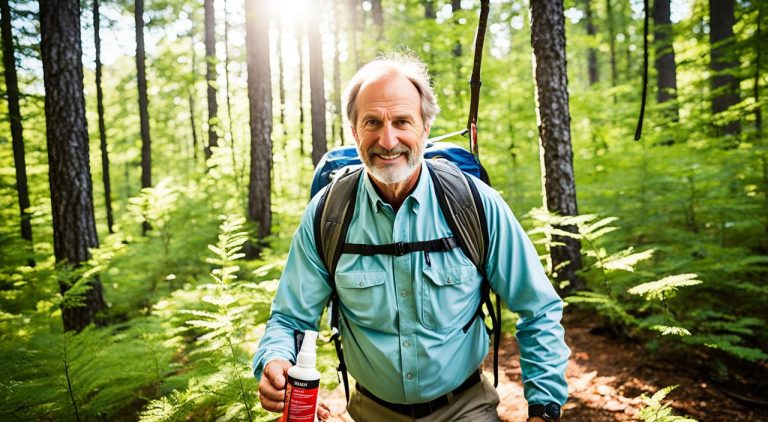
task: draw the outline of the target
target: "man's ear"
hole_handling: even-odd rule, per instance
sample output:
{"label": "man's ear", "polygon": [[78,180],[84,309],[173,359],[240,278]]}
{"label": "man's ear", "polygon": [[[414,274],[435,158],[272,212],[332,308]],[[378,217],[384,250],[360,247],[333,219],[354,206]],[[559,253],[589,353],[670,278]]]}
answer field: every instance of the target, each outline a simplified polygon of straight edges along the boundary
{"label": "man's ear", "polygon": [[422,140],[425,141],[429,138],[430,133],[431,129],[431,124],[428,123],[424,125],[424,131],[422,135]]}
{"label": "man's ear", "polygon": [[350,124],[350,130],[354,139],[355,139],[355,142],[359,144],[358,135],[356,129],[356,127],[352,124]]}

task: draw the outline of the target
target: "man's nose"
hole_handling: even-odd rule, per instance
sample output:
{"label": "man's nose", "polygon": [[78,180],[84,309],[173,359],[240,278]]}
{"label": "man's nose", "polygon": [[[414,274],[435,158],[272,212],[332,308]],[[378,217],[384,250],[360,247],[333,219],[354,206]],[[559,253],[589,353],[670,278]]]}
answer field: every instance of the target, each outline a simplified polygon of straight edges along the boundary
{"label": "man's nose", "polygon": [[396,146],[399,142],[396,135],[396,130],[389,123],[385,123],[382,128],[381,133],[380,131],[379,145],[384,148],[390,150]]}

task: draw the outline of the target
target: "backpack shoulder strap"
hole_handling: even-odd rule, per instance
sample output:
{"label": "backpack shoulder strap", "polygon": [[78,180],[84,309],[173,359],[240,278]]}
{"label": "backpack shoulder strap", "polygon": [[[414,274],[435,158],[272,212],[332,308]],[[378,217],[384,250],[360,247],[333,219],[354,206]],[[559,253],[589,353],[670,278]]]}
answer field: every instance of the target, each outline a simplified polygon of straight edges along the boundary
{"label": "backpack shoulder strap", "polygon": [[[322,196],[315,212],[314,223],[315,245],[319,256],[326,265],[332,284],[336,267],[342,251],[340,246],[344,243],[351,218],[354,213],[359,176],[363,166],[356,166],[343,169],[343,173],[334,178]],[[335,289],[335,283],[331,287]]]}
{"label": "backpack shoulder strap", "polygon": [[475,318],[484,318],[483,307],[485,305],[491,320],[491,328],[487,331],[494,337],[494,360],[493,364],[494,380],[494,388],[498,385],[498,365],[501,331],[501,299],[497,294],[495,310],[490,295],[491,288],[486,269],[489,238],[486,215],[479,192],[475,183],[456,166],[447,160],[435,159],[426,162],[436,191],[437,199],[447,223],[456,236],[460,246],[465,254],[473,262],[483,279],[480,293],[481,299],[474,317],[463,327],[465,334],[474,322]]}

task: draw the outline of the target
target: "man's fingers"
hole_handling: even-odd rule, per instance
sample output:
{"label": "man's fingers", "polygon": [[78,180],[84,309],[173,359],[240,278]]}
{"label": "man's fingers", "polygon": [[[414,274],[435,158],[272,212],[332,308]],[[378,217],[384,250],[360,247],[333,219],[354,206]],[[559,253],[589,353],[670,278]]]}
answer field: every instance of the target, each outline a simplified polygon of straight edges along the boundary
{"label": "man's fingers", "polygon": [[320,402],[318,405],[317,410],[317,417],[322,421],[324,421],[328,419],[331,415],[330,409],[328,405],[324,402]]}
{"label": "man's fingers", "polygon": [[259,386],[259,397],[262,407],[266,410],[274,412],[282,412],[284,405],[285,389],[286,379],[285,375],[287,371],[292,365],[288,361],[282,360],[271,361],[265,366]]}
{"label": "man's fingers", "polygon": [[287,370],[292,366],[291,363],[285,360],[277,360],[271,361],[266,365],[262,376],[268,378],[274,389],[281,390],[285,388]]}

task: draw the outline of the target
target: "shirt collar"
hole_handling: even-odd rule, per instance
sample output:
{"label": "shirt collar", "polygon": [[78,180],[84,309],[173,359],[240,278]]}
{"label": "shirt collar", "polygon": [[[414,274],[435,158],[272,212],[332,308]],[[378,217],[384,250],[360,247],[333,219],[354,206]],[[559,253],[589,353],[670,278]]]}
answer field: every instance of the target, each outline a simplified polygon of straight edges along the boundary
{"label": "shirt collar", "polygon": [[[429,193],[430,178],[428,169],[424,158],[420,166],[421,170],[417,184],[414,191],[408,196],[414,200],[413,211],[417,212],[420,205],[425,202]],[[384,205],[388,205],[381,198],[375,188],[368,172],[363,170],[363,188],[372,208],[378,213]],[[402,206],[407,206],[408,198],[407,197]]]}

